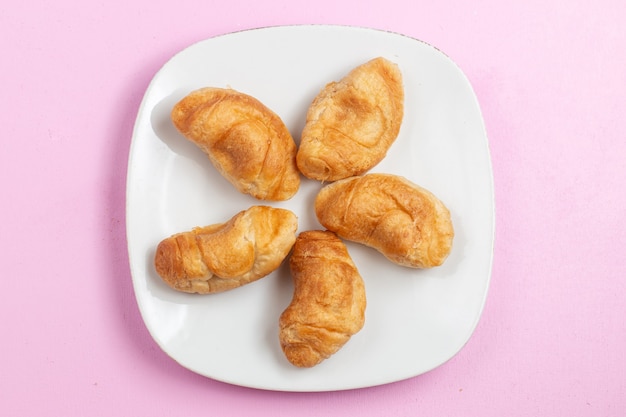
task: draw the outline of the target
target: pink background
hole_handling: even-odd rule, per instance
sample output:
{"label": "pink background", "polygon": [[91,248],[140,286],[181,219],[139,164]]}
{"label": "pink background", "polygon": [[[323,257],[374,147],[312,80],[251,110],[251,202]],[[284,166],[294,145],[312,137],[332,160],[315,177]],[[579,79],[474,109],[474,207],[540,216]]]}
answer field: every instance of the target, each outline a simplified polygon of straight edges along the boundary
{"label": "pink background", "polygon": [[[0,9],[0,83],[0,187],[4,198],[1,204],[0,411],[4,416],[243,415],[482,416],[626,416],[626,324],[626,196],[626,122],[626,7],[622,0],[524,1],[507,2],[492,0],[457,1],[387,0],[378,2],[269,0],[264,2],[179,0],[84,2],[76,0],[36,1],[4,2]],[[194,42],[223,33],[255,27],[302,23],[326,23],[365,26],[402,33],[428,42],[447,53],[467,75],[481,104],[492,152],[497,210],[497,227],[492,283],[481,321],[466,347],[448,363],[425,375],[380,387],[333,393],[279,393],[242,388],[204,378],[180,367],[156,346],[141,320],[132,289],[125,240],[125,183],[129,143],[140,100],[152,76],[173,54]]]}

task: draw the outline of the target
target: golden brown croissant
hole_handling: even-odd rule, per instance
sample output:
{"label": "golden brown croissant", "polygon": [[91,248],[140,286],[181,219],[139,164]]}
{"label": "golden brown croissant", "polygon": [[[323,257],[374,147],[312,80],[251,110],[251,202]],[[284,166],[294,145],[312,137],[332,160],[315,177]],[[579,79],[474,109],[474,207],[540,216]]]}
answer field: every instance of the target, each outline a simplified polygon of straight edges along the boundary
{"label": "golden brown croissant", "polygon": [[183,292],[206,294],[224,291],[247,284],[267,275],[279,267],[290,251],[296,239],[297,221],[295,214],[288,210],[263,206],[254,206],[237,214],[226,223],[196,228],[188,232],[176,234],[160,242],[157,248],[154,263],[157,272],[170,287]]}
{"label": "golden brown croissant", "polygon": [[376,58],[354,69],[340,81],[329,83],[313,101],[308,111],[297,156],[297,166],[306,177],[323,181],[333,181],[364,173],[382,160],[399,133],[404,111],[404,94],[401,73],[397,65],[383,58]]}
{"label": "golden brown croissant", "polygon": [[370,246],[378,250],[390,260],[405,267],[426,268],[441,265],[451,251],[454,232],[449,211],[440,200],[427,190],[414,184],[402,177],[388,174],[368,174],[361,177],[354,177],[332,183],[321,190],[315,200],[315,209],[318,219],[323,226],[337,233],[340,237]]}
{"label": "golden brown croissant", "polygon": [[192,92],[175,105],[171,114],[172,121],[180,132],[204,151],[218,171],[240,191],[262,200],[287,200],[297,192],[300,184],[300,177],[295,163],[296,145],[288,129],[277,115],[255,98],[231,89],[204,88]]}
{"label": "golden brown croissant", "polygon": [[312,367],[334,354],[355,334],[363,327],[365,318],[366,297],[363,281],[343,242],[332,231],[303,231],[297,238],[290,260],[290,266],[294,282],[294,294],[292,302],[281,315],[279,321],[279,336],[281,348],[289,361],[294,365],[300,367]]}

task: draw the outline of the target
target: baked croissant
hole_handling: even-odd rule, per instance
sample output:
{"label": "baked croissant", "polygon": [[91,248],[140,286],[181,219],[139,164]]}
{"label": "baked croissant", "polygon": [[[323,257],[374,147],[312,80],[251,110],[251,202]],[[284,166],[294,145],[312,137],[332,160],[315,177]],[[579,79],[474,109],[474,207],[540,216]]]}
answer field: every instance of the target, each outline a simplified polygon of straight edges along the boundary
{"label": "baked croissant", "polygon": [[279,337],[281,347],[287,359],[294,365],[300,367],[312,367],[334,354],[355,334],[363,327],[365,318],[366,298],[363,281],[343,242],[333,232],[315,230],[303,232],[297,237],[290,260],[290,266],[294,282],[294,293],[292,301],[279,318]]}
{"label": "baked croissant", "polygon": [[309,178],[324,181],[332,181],[362,174],[377,164],[383,159],[399,133],[404,111],[404,96],[402,76],[397,65],[383,58],[379,57],[357,67],[338,82],[332,82],[325,86],[312,103],[308,110],[297,156],[297,164],[302,174]]}
{"label": "baked croissant", "polygon": [[154,262],[157,273],[173,289],[184,292],[206,294],[219,292],[235,288],[262,278],[278,268],[290,251],[296,239],[297,221],[296,215],[289,210],[262,206],[253,206],[247,210],[240,212],[225,223],[195,228],[190,231],[176,234],[161,241],[157,248]]}
{"label": "baked croissant", "polygon": [[454,233],[449,211],[440,200],[427,190],[412,183],[403,177],[387,174],[368,174],[361,177],[354,177],[335,182],[321,189],[315,200],[315,210],[318,219],[323,226],[345,239],[361,243],[376,249],[390,260],[400,265],[417,268],[427,268],[441,265],[451,251]]}
{"label": "baked croissant", "polygon": [[192,92],[175,105],[171,113],[171,118],[175,126],[184,136],[202,149],[219,172],[240,191],[261,200],[287,200],[297,192],[300,184],[300,177],[295,161],[296,145],[289,131],[277,114],[272,111],[255,98],[231,89],[211,88],[205,88]]}

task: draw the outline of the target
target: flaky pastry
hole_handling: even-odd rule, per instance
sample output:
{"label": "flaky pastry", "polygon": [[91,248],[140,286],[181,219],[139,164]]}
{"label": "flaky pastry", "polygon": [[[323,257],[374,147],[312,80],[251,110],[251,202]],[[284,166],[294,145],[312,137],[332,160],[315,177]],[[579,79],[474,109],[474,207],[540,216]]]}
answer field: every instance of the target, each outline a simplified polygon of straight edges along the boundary
{"label": "flaky pastry", "polygon": [[176,234],[160,242],[157,248],[154,263],[157,273],[173,289],[184,292],[206,294],[229,290],[257,280],[277,269],[289,253],[296,239],[297,217],[290,210],[261,206],[253,206],[247,210],[240,212],[225,223],[195,228],[190,231]]}
{"label": "flaky pastry", "polygon": [[287,200],[297,192],[300,184],[300,176],[295,162],[296,146],[290,133],[279,116],[255,98],[231,89],[212,88],[208,87],[194,91],[185,97],[175,105],[171,113],[172,122],[182,134],[202,149],[219,172],[240,191],[261,200]]}
{"label": "flaky pastry", "polygon": [[294,365],[300,367],[312,367],[334,354],[347,343],[349,339],[363,327],[365,319],[366,297],[363,281],[343,242],[334,233],[327,231],[313,230],[302,232],[297,238],[289,261],[294,284],[294,293],[292,301],[279,318],[279,337],[281,347],[287,359]]}
{"label": "flaky pastry", "polygon": [[323,181],[333,181],[364,173],[380,162],[384,157],[398,135],[404,114],[404,94],[402,76],[397,65],[380,57],[369,61],[355,68],[338,82],[332,82],[325,86],[309,107],[297,156],[297,166],[306,177]]}
{"label": "flaky pastry", "polygon": [[345,239],[361,243],[376,249],[393,262],[405,266],[417,268],[427,268],[441,265],[451,251],[454,233],[450,212],[440,200],[429,191],[399,176],[388,174],[368,174],[338,181],[322,188],[315,200],[315,210],[318,219],[323,226]]}

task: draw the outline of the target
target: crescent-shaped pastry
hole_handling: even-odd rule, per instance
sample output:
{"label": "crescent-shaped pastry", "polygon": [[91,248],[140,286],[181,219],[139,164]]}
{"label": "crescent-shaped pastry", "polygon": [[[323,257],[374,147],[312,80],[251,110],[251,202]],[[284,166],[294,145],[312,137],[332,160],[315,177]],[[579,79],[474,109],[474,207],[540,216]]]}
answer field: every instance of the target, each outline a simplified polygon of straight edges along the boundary
{"label": "crescent-shaped pastry", "polygon": [[160,242],[157,248],[154,262],[157,273],[173,289],[184,292],[206,294],[219,292],[235,288],[257,280],[277,269],[289,253],[296,239],[297,216],[289,210],[262,206],[253,206],[247,210],[240,212],[225,223],[195,228],[190,231],[176,234]]}
{"label": "crescent-shaped pastry", "polygon": [[302,174],[309,178],[324,181],[333,181],[364,173],[380,162],[384,157],[398,135],[404,114],[404,94],[402,76],[397,65],[383,58],[379,57],[357,67],[338,82],[330,82],[316,97],[308,110],[297,156],[297,164]]}
{"label": "crescent-shaped pastry", "polygon": [[417,268],[428,268],[441,265],[451,251],[454,233],[449,211],[441,201],[429,191],[399,176],[388,174],[368,174],[338,181],[322,188],[315,200],[315,210],[318,219],[323,226],[345,239],[361,243],[376,249],[393,262],[405,266]]}
{"label": "crescent-shaped pastry", "polygon": [[300,177],[295,161],[296,145],[289,131],[277,114],[272,111],[255,98],[235,90],[208,87],[194,91],[185,97],[175,105],[171,113],[171,118],[175,126],[184,136],[202,149],[219,172],[240,191],[261,200],[287,200],[297,192],[300,184]]}
{"label": "crescent-shaped pastry", "polygon": [[313,230],[302,232],[297,238],[289,261],[294,283],[294,293],[292,301],[279,318],[279,337],[281,347],[287,359],[294,365],[300,367],[312,367],[331,356],[344,346],[352,336],[363,327],[365,319],[366,298],[364,283],[343,242],[334,233],[327,231]]}

